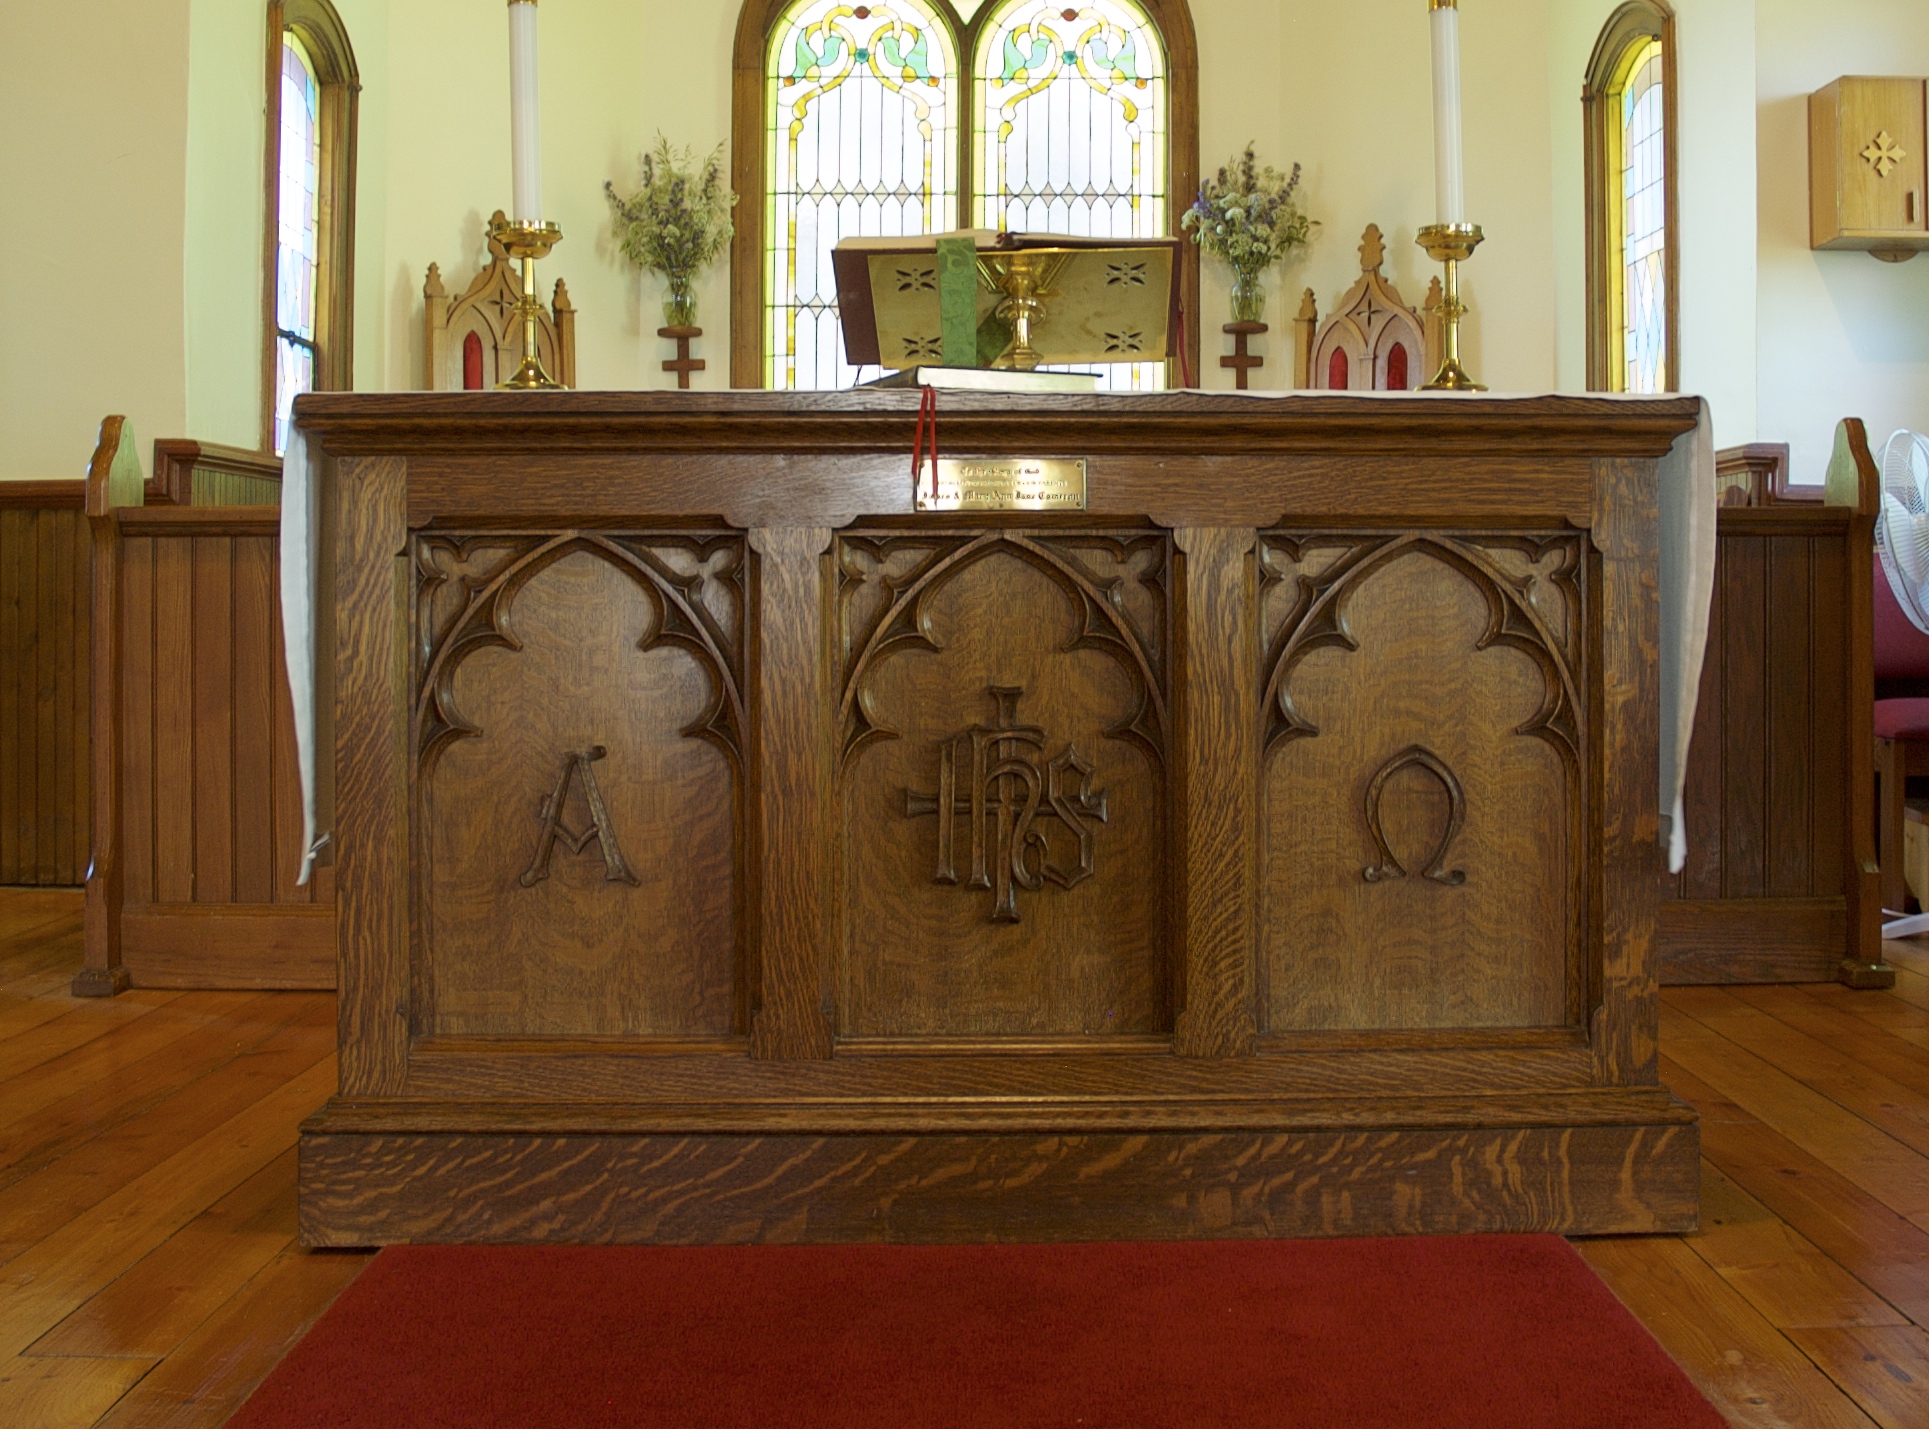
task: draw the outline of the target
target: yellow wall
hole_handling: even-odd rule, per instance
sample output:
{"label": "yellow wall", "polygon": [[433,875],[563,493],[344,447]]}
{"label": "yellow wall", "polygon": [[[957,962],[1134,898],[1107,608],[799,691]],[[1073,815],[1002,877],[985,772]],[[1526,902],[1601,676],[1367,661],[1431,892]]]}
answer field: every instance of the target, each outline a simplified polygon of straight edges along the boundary
{"label": "yellow wall", "polygon": [[[30,6],[0,58],[0,104],[10,134],[32,136],[0,152],[0,177],[54,237],[7,268],[8,311],[48,315],[42,341],[7,345],[0,406],[8,478],[76,474],[104,412],[128,411],[143,440],[177,434],[252,446],[259,432],[264,0],[106,0],[92,7]],[[1900,422],[1929,427],[1929,260],[1899,267],[1806,249],[1803,94],[1845,71],[1929,73],[1929,6],[1899,0],[1680,0],[1683,385],[1711,396],[1719,441],[1791,440],[1799,476],[1814,475],[1835,417],[1857,410],[1882,434]],[[1290,319],[1307,285],[1328,310],[1357,274],[1359,230],[1374,221],[1387,233],[1389,275],[1417,302],[1433,271],[1412,236],[1433,214],[1427,32],[1420,0],[1198,0],[1194,7],[1202,70],[1202,162],[1210,170],[1253,139],[1268,162],[1306,164],[1305,200],[1324,226],[1311,252],[1278,274],[1268,316],[1276,328],[1263,383],[1284,380]],[[362,73],[355,381],[365,391],[420,385],[422,281],[432,260],[457,292],[484,257],[483,222],[508,197],[506,25],[499,0],[338,0]],[[1466,271],[1469,365],[1494,388],[1579,390],[1585,378],[1580,88],[1589,51],[1615,0],[1463,0],[1469,208],[1490,237]],[[659,131],[702,152],[728,137],[733,0],[669,7],[624,0],[557,0],[541,7],[546,206],[566,238],[542,273],[567,279],[579,313],[579,378],[586,387],[664,387],[660,280],[635,273],[614,253],[601,183],[633,184],[637,157]],[[727,382],[727,264],[717,265],[699,290],[709,388]],[[1206,383],[1229,384],[1217,362],[1227,274],[1206,264]]]}
{"label": "yellow wall", "polygon": [[110,410],[128,414],[143,442],[185,427],[184,206],[189,32],[187,0],[98,0],[89,4],[36,4],[9,7],[7,42],[0,47],[0,191],[7,195],[17,235],[0,273],[0,313],[4,313],[5,339],[0,345],[0,478],[45,479],[81,477],[102,417]]}
{"label": "yellow wall", "polygon": [[1758,102],[1759,440],[1790,442],[1794,480],[1819,483],[1826,467],[1834,424],[1845,415],[1864,417],[1877,448],[1897,426],[1929,432],[1929,255],[1895,266],[1858,252],[1812,252],[1808,245],[1806,95],[1844,74],[1929,75],[1929,5],[1919,0],[1759,0]]}

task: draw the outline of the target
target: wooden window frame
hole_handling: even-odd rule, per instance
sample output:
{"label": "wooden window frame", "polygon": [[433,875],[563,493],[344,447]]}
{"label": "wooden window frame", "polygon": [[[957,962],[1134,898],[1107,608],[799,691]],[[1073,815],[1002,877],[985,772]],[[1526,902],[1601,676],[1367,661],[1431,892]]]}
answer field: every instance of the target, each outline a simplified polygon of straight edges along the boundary
{"label": "wooden window frame", "polygon": [[276,276],[279,208],[282,49],[284,33],[292,29],[303,42],[316,69],[319,91],[320,159],[317,186],[318,241],[317,248],[314,384],[315,391],[347,391],[353,388],[353,309],[356,164],[359,73],[345,27],[329,0],[271,0],[267,7],[266,122],[264,185],[262,320],[263,341],[261,449],[274,451],[277,338]]}
{"label": "wooden window frame", "polygon": [[1614,229],[1617,208],[1608,186],[1619,181],[1618,156],[1621,142],[1616,79],[1631,46],[1659,40],[1662,52],[1664,177],[1665,366],[1663,391],[1680,391],[1678,91],[1674,12],[1663,0],[1628,0],[1609,18],[1590,57],[1583,91],[1587,265],[1587,384],[1590,391],[1625,391],[1625,366],[1614,361],[1615,333],[1625,318],[1612,301],[1618,288],[1614,266],[1623,259]]}
{"label": "wooden window frame", "polygon": [[[733,49],[732,182],[738,198],[731,258],[731,386],[761,389],[765,384],[763,344],[765,188],[767,181],[764,140],[766,59],[772,29],[794,0],[744,0]],[[1134,0],[1158,29],[1165,46],[1167,99],[1167,233],[1182,236],[1181,218],[1196,198],[1199,186],[1199,122],[1197,42],[1187,0]],[[970,22],[963,21],[948,0],[924,0],[951,25],[959,57],[958,189],[961,221],[968,226],[975,198],[975,56],[978,35],[998,7],[997,0],[987,0]],[[1194,375],[1200,373],[1200,266],[1197,245],[1184,242],[1181,252],[1181,294],[1185,324],[1182,361]],[[1179,375],[1168,363],[1168,385]]]}

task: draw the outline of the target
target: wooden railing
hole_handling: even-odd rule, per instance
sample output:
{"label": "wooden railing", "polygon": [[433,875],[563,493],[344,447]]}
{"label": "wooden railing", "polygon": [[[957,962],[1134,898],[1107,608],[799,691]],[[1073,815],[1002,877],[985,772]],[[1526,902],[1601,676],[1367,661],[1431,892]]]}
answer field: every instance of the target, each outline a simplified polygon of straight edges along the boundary
{"label": "wooden railing", "polygon": [[[201,484],[207,449],[190,443],[159,444],[154,468],[170,498],[184,490],[201,505],[144,505],[138,462],[124,422],[108,418],[87,482],[87,515],[93,541],[93,722],[93,873],[87,884],[86,968],[75,982],[76,994],[104,995],[128,987],[331,987],[334,975],[332,869],[298,887],[302,824],[291,707],[282,663],[277,549],[280,511],[272,505],[215,506]],[[215,470],[240,480],[266,480],[256,472]]]}
{"label": "wooden railing", "polygon": [[1830,492],[1825,504],[1778,496],[1772,480],[1761,485],[1762,503],[1720,508],[1715,592],[1686,781],[1688,861],[1658,921],[1664,983],[1741,983],[1881,980],[1872,800],[1871,563],[1879,481],[1860,421],[1843,424],[1850,485]]}

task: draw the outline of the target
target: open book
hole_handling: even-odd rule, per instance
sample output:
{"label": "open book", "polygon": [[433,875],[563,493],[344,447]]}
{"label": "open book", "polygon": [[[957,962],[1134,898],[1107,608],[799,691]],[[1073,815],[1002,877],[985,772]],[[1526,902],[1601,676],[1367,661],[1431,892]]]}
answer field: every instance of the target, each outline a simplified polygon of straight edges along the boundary
{"label": "open book", "polygon": [[[1036,254],[1029,267],[1042,282],[1043,313],[1031,319],[1030,340],[1038,361],[1054,364],[1147,362],[1178,356],[1180,238],[1119,239],[975,229],[939,234],[841,240],[832,252],[847,359],[854,365],[973,367],[1009,366],[1014,332],[1007,303],[1010,272],[1019,254]],[[966,261],[946,263],[962,251]]]}

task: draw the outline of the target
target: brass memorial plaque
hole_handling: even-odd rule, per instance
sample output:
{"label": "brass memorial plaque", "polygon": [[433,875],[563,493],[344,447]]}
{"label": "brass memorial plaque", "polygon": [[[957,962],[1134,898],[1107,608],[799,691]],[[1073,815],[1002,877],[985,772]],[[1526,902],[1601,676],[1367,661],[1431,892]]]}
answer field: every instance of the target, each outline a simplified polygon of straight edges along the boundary
{"label": "brass memorial plaque", "polygon": [[939,458],[935,478],[928,463],[918,479],[914,493],[917,512],[1082,511],[1086,506],[1086,459],[1045,458]]}

